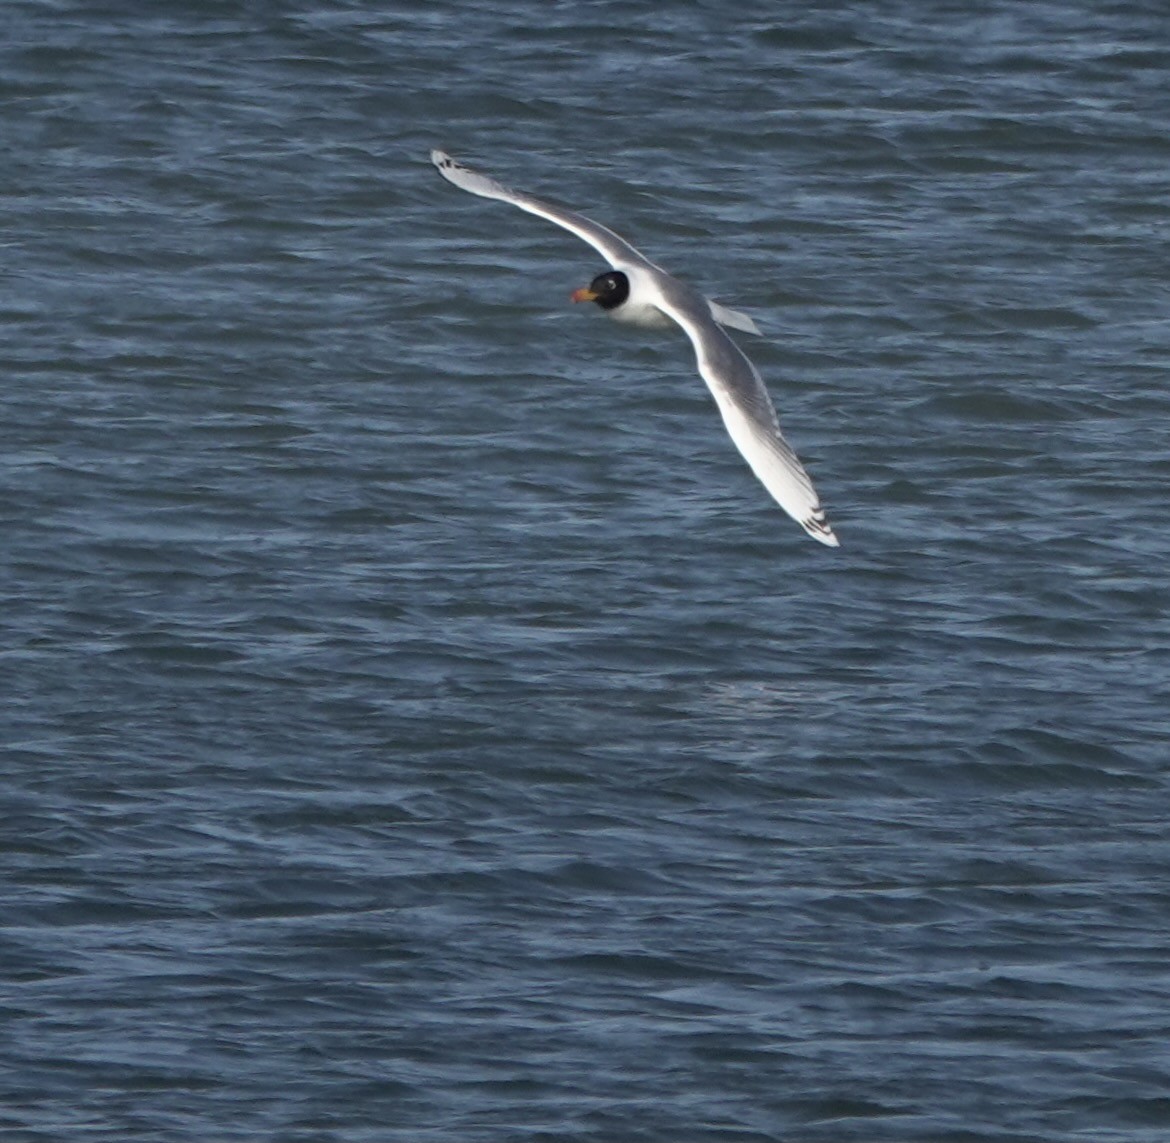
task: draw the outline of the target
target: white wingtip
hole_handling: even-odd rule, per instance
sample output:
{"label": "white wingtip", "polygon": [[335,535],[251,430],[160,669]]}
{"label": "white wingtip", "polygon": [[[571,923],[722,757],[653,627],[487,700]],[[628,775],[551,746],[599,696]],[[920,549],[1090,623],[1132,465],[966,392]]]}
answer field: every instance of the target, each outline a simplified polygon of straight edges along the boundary
{"label": "white wingtip", "polygon": [[819,512],[799,522],[806,532],[815,539],[827,546],[835,548],[840,547],[840,542],[825,518],[823,512]]}

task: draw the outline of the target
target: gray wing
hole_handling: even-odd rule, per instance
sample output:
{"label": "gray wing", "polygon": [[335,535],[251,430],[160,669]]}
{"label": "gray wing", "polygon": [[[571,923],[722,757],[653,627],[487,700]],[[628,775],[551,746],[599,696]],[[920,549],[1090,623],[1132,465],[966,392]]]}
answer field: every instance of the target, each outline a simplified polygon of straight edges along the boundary
{"label": "gray wing", "polygon": [[443,178],[462,189],[482,197],[504,201],[530,213],[546,219],[573,233],[597,250],[614,267],[625,265],[653,267],[653,264],[622,238],[607,228],[575,212],[548,204],[529,195],[510,189],[491,178],[464,166],[442,151],[432,150],[430,158]]}
{"label": "gray wing", "polygon": [[756,368],[714,320],[704,300],[677,281],[659,271],[656,283],[663,296],[654,303],[683,328],[694,346],[699,372],[712,392],[729,435],[753,471],[779,505],[816,540],[835,548],[840,543],[828,522],[812,482],[796,454],[781,433],[778,419],[766,388]]}

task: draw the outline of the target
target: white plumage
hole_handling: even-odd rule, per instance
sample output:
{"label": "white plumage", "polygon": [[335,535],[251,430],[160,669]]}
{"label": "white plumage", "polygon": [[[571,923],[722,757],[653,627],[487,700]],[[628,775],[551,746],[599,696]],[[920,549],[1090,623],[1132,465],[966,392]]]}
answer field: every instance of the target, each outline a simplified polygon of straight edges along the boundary
{"label": "white plumage", "polygon": [[615,233],[586,217],[513,190],[456,162],[448,154],[435,150],[430,157],[442,176],[455,185],[478,196],[504,201],[565,228],[593,247],[608,261],[613,270],[596,277],[590,287],[575,292],[574,301],[595,300],[614,320],[655,328],[678,324],[694,346],[699,371],[712,393],[732,441],[776,502],[814,538],[827,546],[839,546],[805,468],[782,435],[775,411],[758,371],[722,327],[758,334],[752,318],[711,301],[656,266]]}

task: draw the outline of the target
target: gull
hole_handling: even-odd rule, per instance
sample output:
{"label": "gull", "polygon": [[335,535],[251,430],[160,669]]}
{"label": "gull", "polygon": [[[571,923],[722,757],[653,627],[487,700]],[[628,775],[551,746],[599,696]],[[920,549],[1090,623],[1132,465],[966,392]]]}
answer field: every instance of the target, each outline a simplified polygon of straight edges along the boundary
{"label": "gull", "polygon": [[755,334],[759,332],[751,318],[710,300],[655,265],[614,232],[584,216],[510,188],[455,161],[443,151],[433,149],[430,158],[444,179],[472,194],[508,203],[563,227],[596,249],[611,267],[571,295],[574,302],[594,301],[613,320],[647,328],[681,327],[695,349],[698,371],[713,395],[727,432],[751,469],[781,508],[815,539],[830,547],[840,546],[809,477],[793,449],[782,436],[777,416],[759,372],[725,331],[725,327]]}

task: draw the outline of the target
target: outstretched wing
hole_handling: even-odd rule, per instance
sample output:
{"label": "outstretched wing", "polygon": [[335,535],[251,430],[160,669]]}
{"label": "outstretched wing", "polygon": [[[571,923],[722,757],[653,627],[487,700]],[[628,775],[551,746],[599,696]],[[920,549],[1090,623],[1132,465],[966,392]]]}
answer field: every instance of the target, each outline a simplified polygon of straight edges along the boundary
{"label": "outstretched wing", "polygon": [[[622,238],[604,226],[575,212],[546,203],[522,192],[506,187],[488,176],[464,166],[442,151],[432,150],[431,159],[441,175],[451,183],[473,194],[510,203],[528,212],[551,221],[575,234],[601,253],[611,266],[646,266],[659,269]],[[722,325],[758,336],[760,332],[751,317],[709,299],[712,316]]]}
{"label": "outstretched wing", "polygon": [[654,304],[681,327],[694,345],[699,371],[712,392],[732,440],[758,478],[781,507],[814,538],[830,547],[839,546],[810,480],[798,457],[782,436],[776,414],[759,373],[718,323],[758,334],[750,318],[701,297],[653,264],[622,238],[605,227],[581,215],[503,186],[492,178],[461,165],[443,151],[431,151],[431,160],[444,178],[469,193],[506,202],[563,227],[593,247],[615,268],[642,269],[655,291]]}
{"label": "outstretched wing", "polygon": [[664,274],[658,282],[664,296],[655,303],[683,329],[694,346],[699,371],[714,396],[728,434],[753,471],[779,505],[815,539],[833,548],[840,544],[828,522],[812,482],[793,449],[783,437],[772,401],[756,368],[702,306],[702,300]]}
{"label": "outstretched wing", "polygon": [[504,201],[530,213],[546,219],[573,233],[597,250],[612,267],[631,266],[652,267],[653,264],[622,238],[607,228],[575,212],[546,203],[531,196],[508,188],[491,178],[460,164],[442,151],[432,150],[431,159],[441,175],[459,188],[482,197]]}

